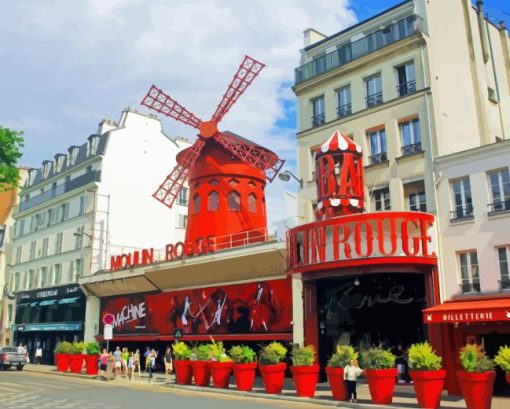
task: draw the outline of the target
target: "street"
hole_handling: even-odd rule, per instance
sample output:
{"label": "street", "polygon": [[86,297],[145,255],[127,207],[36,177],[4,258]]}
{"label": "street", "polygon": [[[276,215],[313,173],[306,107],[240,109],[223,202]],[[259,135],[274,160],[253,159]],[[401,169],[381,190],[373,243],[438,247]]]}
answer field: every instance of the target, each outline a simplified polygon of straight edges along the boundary
{"label": "street", "polygon": [[222,398],[215,394],[178,391],[159,386],[138,383],[129,385],[124,381],[113,381],[109,382],[93,379],[78,379],[74,378],[14,371],[0,371],[0,408],[30,409],[34,408],[43,409],[132,409],[182,408],[189,409],[224,409],[237,408],[242,405],[244,409],[271,408],[318,408],[322,406],[310,404],[301,404],[294,402],[282,402],[243,397],[226,396]]}

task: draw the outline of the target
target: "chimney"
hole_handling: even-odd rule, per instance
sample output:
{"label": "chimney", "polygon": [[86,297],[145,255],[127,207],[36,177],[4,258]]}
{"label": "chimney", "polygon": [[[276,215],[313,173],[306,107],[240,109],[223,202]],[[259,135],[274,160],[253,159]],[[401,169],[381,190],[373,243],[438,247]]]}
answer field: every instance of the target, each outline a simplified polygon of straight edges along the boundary
{"label": "chimney", "polygon": [[114,121],[113,120],[104,118],[105,119],[102,119],[98,126],[98,130],[96,134],[101,135],[109,131],[118,127],[118,124]]}
{"label": "chimney", "polygon": [[322,40],[326,38],[326,36],[312,28],[308,28],[303,32],[304,36],[304,46],[305,48]]}

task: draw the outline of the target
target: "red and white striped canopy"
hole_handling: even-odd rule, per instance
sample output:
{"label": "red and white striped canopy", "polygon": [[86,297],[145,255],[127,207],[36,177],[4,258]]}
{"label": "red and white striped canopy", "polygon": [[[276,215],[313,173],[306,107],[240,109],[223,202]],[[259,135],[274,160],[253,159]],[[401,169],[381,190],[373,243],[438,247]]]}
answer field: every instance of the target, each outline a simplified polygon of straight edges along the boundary
{"label": "red and white striped canopy", "polygon": [[344,134],[337,130],[334,134],[317,149],[317,154],[324,153],[329,151],[333,152],[338,151],[349,151],[354,152],[361,153],[361,147]]}

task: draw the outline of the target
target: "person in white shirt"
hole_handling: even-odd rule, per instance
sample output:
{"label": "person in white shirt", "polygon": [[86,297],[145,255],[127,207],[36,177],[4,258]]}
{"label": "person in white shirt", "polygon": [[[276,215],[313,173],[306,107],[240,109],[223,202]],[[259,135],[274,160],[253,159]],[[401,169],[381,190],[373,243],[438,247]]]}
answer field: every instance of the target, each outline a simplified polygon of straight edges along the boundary
{"label": "person in white shirt", "polygon": [[39,365],[41,364],[42,357],[43,353],[43,349],[42,349],[41,345],[37,345],[35,353],[35,363]]}
{"label": "person in white shirt", "polygon": [[365,372],[360,368],[355,360],[351,359],[349,364],[345,366],[344,371],[344,379],[347,383],[348,394],[349,402],[354,403],[357,401],[357,394],[356,390],[357,378]]}

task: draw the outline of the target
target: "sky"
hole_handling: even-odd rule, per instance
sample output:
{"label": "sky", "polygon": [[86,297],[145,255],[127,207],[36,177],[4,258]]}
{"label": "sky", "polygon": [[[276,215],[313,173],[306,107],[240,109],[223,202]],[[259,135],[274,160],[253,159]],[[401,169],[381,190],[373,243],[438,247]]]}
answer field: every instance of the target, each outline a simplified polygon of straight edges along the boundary
{"label": "sky", "polygon": [[[395,0],[142,0],[18,0],[0,0],[3,19],[0,28],[0,124],[26,132],[23,165],[37,167],[46,159],[52,159],[55,153],[65,152],[70,145],[84,143],[89,135],[95,132],[102,118],[119,119],[122,109],[128,106],[143,112],[150,112],[139,104],[149,87],[154,83],[204,120],[209,119],[244,55],[249,55],[265,63],[266,68],[220,124],[220,130],[230,130],[274,150],[287,161],[287,168],[295,172],[296,162],[295,126],[296,118],[294,97],[292,90],[294,68],[298,66],[303,30],[310,27],[329,35],[367,18],[399,2]],[[284,190],[296,191],[297,183],[275,180],[267,190],[269,222],[283,218],[282,199]],[[484,0],[486,12],[497,21],[505,18],[510,28],[510,0]],[[194,141],[195,130],[162,117],[163,128],[169,136],[182,135]],[[147,181],[157,186],[161,181]]]}

